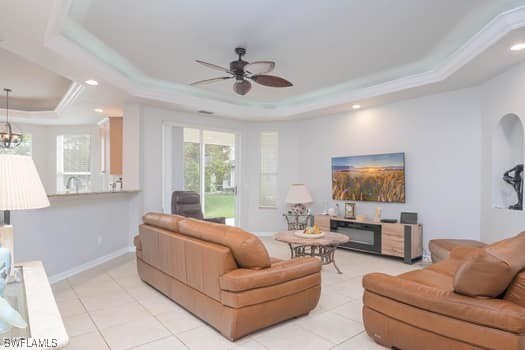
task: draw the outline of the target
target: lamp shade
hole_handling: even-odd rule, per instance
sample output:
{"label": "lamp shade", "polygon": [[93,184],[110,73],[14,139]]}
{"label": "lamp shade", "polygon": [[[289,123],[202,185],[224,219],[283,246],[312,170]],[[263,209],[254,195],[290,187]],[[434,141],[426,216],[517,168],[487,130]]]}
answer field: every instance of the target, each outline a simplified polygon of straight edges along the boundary
{"label": "lamp shade", "polygon": [[293,204],[304,204],[313,202],[313,200],[309,190],[304,184],[292,184],[289,189],[286,199],[286,203]]}
{"label": "lamp shade", "polygon": [[0,154],[0,210],[13,210],[36,209],[50,206],[49,201],[34,163],[31,157],[25,156]]}

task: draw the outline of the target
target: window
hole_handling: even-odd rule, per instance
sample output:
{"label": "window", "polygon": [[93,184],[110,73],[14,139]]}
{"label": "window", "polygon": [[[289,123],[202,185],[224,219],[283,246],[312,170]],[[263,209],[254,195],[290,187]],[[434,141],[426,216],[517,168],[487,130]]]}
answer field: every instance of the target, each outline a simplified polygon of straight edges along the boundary
{"label": "window", "polygon": [[10,154],[19,155],[32,156],[32,135],[30,134],[24,134],[21,144],[16,147],[7,149],[5,148],[0,148],[0,154]]}
{"label": "window", "polygon": [[261,161],[260,168],[260,180],[259,203],[260,208],[277,208],[278,192],[277,184],[278,168],[278,132],[262,132],[260,136]]}
{"label": "window", "polygon": [[91,186],[91,152],[90,148],[91,144],[91,136],[88,134],[82,134],[78,135],[57,135],[57,192],[85,192],[89,190]]}

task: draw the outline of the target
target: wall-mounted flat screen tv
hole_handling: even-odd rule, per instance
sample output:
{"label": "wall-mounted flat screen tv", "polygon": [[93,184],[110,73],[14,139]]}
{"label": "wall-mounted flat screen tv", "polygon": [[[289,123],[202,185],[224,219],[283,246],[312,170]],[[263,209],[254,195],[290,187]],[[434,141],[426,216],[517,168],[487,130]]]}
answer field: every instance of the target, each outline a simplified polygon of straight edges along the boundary
{"label": "wall-mounted flat screen tv", "polygon": [[332,157],[332,199],[337,200],[360,201],[387,202],[405,203],[405,161],[404,153],[392,153],[388,154],[383,154],[356,156],[338,157]]}

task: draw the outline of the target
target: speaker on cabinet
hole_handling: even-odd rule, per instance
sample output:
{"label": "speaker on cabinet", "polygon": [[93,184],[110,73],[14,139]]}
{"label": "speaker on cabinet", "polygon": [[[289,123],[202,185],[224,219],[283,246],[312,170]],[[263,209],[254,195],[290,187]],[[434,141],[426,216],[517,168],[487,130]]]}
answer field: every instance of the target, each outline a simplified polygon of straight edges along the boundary
{"label": "speaker on cabinet", "polygon": [[405,224],[417,224],[418,222],[418,215],[417,213],[409,212],[402,212],[401,215],[400,219],[400,223]]}

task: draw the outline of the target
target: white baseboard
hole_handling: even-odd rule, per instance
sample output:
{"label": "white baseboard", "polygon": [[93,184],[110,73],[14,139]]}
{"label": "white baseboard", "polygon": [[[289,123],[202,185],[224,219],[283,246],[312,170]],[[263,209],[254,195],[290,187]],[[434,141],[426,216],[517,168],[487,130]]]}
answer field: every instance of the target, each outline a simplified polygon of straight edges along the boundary
{"label": "white baseboard", "polygon": [[266,237],[272,236],[276,233],[274,232],[255,232],[253,233],[257,236],[264,237]]}
{"label": "white baseboard", "polygon": [[120,249],[116,251],[83,264],[72,268],[58,274],[49,277],[49,283],[53,284],[73,276],[77,274],[95,267],[115,258],[135,251],[135,247],[126,247]]}
{"label": "white baseboard", "polygon": [[[108,261],[128,253],[136,252],[136,246],[129,246],[116,251],[83,264],[54,275],[49,277],[50,284],[53,284],[73,276],[102,264]],[[276,232],[256,232],[256,236],[265,237],[273,236]]]}

